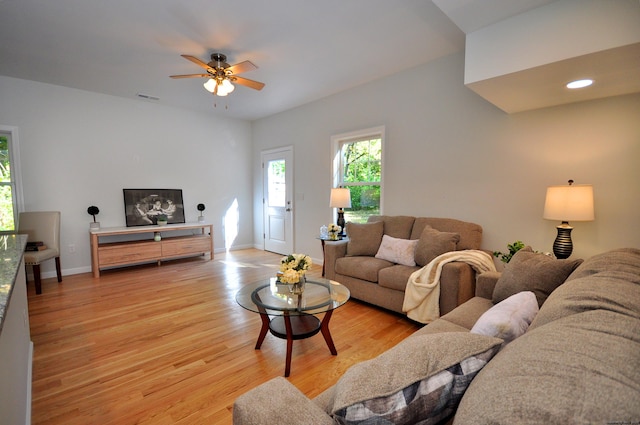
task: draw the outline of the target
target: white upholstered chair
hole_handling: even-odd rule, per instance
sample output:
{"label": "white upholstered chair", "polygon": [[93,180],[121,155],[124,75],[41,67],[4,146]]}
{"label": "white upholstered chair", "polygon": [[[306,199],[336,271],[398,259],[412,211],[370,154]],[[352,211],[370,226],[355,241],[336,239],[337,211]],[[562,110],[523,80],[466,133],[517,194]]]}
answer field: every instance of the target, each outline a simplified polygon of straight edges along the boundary
{"label": "white upholstered chair", "polygon": [[60,262],[60,211],[39,211],[37,212],[23,212],[19,214],[18,233],[28,235],[28,242],[42,241],[47,248],[39,251],[28,251],[24,252],[25,267],[32,266],[35,282],[36,294],[41,294],[42,290],[41,285],[41,279],[40,264],[45,261],[54,258],[58,282],[62,281]]}

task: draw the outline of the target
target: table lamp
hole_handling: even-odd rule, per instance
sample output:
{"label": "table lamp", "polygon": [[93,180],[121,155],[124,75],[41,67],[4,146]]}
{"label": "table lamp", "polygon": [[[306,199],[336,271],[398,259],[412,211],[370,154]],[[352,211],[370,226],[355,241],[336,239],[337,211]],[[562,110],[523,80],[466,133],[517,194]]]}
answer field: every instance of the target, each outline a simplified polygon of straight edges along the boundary
{"label": "table lamp", "polygon": [[573,185],[574,180],[569,180],[568,185],[558,186],[551,186],[547,188],[543,217],[544,219],[561,221],[561,225],[557,226],[558,233],[553,245],[553,251],[556,258],[561,259],[567,258],[571,255],[573,248],[571,237],[571,232],[573,228],[569,225],[569,221],[594,221],[594,210],[593,189],[592,185]]}
{"label": "table lamp", "polygon": [[330,196],[330,207],[334,208],[338,208],[338,214],[337,225],[341,227],[340,236],[345,236],[345,225],[344,212],[343,208],[351,208],[351,203],[350,190],[347,188],[332,188]]}

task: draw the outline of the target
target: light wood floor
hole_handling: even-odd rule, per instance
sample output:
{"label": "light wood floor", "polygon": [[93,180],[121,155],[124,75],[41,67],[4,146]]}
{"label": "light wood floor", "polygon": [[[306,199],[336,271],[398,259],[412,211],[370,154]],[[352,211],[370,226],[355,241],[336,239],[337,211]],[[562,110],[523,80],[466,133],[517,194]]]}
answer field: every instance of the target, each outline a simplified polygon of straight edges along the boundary
{"label": "light wood floor", "polygon": [[[62,285],[54,279],[43,280],[43,295],[36,295],[31,281],[28,288],[31,335],[34,346],[32,424],[119,424],[231,424],[233,402],[239,395],[272,378],[283,375],[286,341],[268,334],[260,350],[253,349],[261,324],[259,315],[243,309],[235,301],[235,293],[244,284],[274,275],[281,256],[252,249],[216,255],[214,261],[197,258],[164,263],[161,267],[149,265],[103,272],[98,280],[89,273],[64,277]],[[350,299],[347,304],[335,311],[329,326],[339,355],[332,357],[321,334],[294,343],[291,375],[288,380],[311,398],[328,388],[351,364],[373,357],[402,340],[417,329],[418,325],[401,316]],[[310,276],[319,276],[321,267],[315,265]]]}

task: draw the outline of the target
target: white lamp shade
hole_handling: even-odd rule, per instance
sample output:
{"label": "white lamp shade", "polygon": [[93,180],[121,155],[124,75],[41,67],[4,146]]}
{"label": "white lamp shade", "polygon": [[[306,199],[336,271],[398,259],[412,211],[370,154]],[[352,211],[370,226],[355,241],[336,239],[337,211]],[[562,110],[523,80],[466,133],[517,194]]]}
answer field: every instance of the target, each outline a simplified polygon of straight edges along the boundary
{"label": "white lamp shade", "polygon": [[547,188],[543,217],[544,219],[566,221],[594,221],[594,204],[593,189],[592,185],[566,185],[564,186],[551,186]]}
{"label": "white lamp shade", "polygon": [[331,188],[330,203],[330,207],[335,208],[351,208],[351,203],[350,190],[347,188]]}

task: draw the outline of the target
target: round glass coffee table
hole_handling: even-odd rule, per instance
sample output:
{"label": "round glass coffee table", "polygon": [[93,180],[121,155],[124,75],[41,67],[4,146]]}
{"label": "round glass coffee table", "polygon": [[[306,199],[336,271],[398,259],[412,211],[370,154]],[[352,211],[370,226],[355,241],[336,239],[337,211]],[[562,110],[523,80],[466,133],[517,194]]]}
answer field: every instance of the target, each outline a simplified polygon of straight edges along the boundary
{"label": "round glass coffee table", "polygon": [[[236,295],[236,300],[241,307],[260,314],[262,321],[262,325],[255,348],[259,350],[268,331],[277,338],[287,339],[287,346],[285,370],[285,376],[289,376],[293,341],[308,338],[321,332],[332,355],[338,355],[329,330],[329,322],[334,310],[347,302],[350,296],[349,289],[337,282],[324,279],[317,279],[307,280],[302,294],[294,293],[293,285],[281,284],[275,277],[244,286]],[[315,316],[324,313],[322,320]]]}

